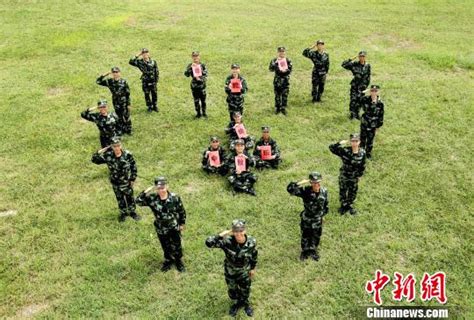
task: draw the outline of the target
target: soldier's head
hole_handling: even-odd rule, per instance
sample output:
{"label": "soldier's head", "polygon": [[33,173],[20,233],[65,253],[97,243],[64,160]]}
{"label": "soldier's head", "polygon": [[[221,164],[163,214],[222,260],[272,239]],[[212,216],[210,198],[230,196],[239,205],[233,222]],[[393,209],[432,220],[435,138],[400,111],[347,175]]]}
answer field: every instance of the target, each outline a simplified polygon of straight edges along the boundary
{"label": "soldier's head", "polygon": [[122,153],[122,147],[120,139],[118,137],[114,137],[111,142],[111,146],[114,153],[116,157],[119,157]]}
{"label": "soldier's head", "polygon": [[263,126],[261,127],[262,131],[262,138],[265,140],[269,140],[270,136],[270,127],[268,126]]}
{"label": "soldier's head", "polygon": [[312,188],[315,192],[319,192],[320,188],[320,183],[322,179],[322,175],[318,172],[314,171],[309,174],[309,180]]}
{"label": "soldier's head", "polygon": [[350,141],[353,152],[355,150],[358,150],[360,143],[360,135],[358,133],[354,133],[350,135]]}
{"label": "soldier's head", "polygon": [[366,59],[367,52],[363,50],[358,53],[359,62],[363,64],[365,63]]}
{"label": "soldier's head", "polygon": [[192,56],[193,63],[194,63],[198,64],[200,61],[200,53],[197,51],[193,51],[191,56]]}
{"label": "soldier's head", "polygon": [[231,65],[231,71],[233,76],[235,77],[239,75],[240,71],[240,65],[235,63]]}
{"label": "soldier's head", "polygon": [[103,115],[107,115],[108,110],[107,109],[107,101],[105,99],[101,99],[97,102],[97,106],[100,114]]}
{"label": "soldier's head", "polygon": [[320,40],[317,40],[316,44],[318,52],[319,51],[323,51],[325,46],[325,42],[323,40],[319,39]]}
{"label": "soldier's head", "polygon": [[370,94],[372,98],[374,98],[378,96],[379,95],[379,91],[380,87],[379,85],[371,85],[370,88]]}
{"label": "soldier's head", "polygon": [[241,123],[242,121],[242,116],[240,112],[234,112],[233,114],[233,118],[235,123]]}
{"label": "soldier's head", "polygon": [[243,139],[237,139],[235,143],[235,149],[237,154],[242,154],[245,149],[245,143]]}
{"label": "soldier's head", "polygon": [[237,243],[242,244],[246,242],[246,224],[245,220],[239,219],[237,219],[232,221],[232,232],[235,239]]}
{"label": "soldier's head", "polygon": [[163,195],[167,193],[167,179],[163,176],[159,176],[154,179],[155,186],[159,195]]}
{"label": "soldier's head", "polygon": [[211,147],[214,149],[217,149],[219,147],[220,143],[220,141],[218,137],[216,136],[212,136],[210,140]]}
{"label": "soldier's head", "polygon": [[146,48],[142,48],[141,51],[143,59],[148,60],[150,56],[149,54],[149,50]]}
{"label": "soldier's head", "polygon": [[286,56],[286,48],[282,46],[277,48],[277,53],[279,58],[285,58]]}
{"label": "soldier's head", "polygon": [[115,66],[111,68],[112,77],[115,81],[116,80],[120,79],[121,75],[121,71],[119,67]]}

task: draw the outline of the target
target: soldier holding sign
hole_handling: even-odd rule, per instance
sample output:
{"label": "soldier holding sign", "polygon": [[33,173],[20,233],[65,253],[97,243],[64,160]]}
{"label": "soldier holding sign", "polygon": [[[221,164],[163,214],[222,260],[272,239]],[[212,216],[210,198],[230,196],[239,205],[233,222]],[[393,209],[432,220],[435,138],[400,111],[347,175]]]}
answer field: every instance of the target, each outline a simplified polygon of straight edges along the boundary
{"label": "soldier holding sign", "polygon": [[241,139],[245,141],[245,146],[249,149],[253,147],[254,143],[254,137],[249,136],[242,120],[242,115],[238,112],[233,112],[233,121],[231,121],[225,131],[229,136],[230,144],[230,149],[233,150],[235,146],[235,142],[237,139]]}
{"label": "soldier holding sign", "polygon": [[243,114],[244,106],[244,96],[248,90],[247,83],[245,79],[240,75],[240,66],[237,64],[232,64],[231,67],[232,73],[226,78],[225,83],[225,92],[227,93],[227,97],[228,109],[231,122],[232,120],[232,116],[234,112],[238,112]]}
{"label": "soldier holding sign", "polygon": [[[96,124],[100,134],[100,143],[102,148],[109,146],[111,142],[113,137],[117,136],[117,124],[118,120],[116,114],[108,112],[107,107],[107,101],[101,98],[98,102],[96,107],[89,108],[81,113],[81,117]],[[97,108],[99,112],[91,113],[92,111],[96,110]]]}
{"label": "soldier holding sign", "polygon": [[210,138],[210,145],[207,149],[203,154],[202,161],[202,169],[208,173],[218,173],[224,177],[227,173],[228,169],[225,162],[226,158],[225,150],[220,146],[220,142],[218,137],[214,136]]}
{"label": "soldier holding sign", "polygon": [[206,86],[207,76],[208,72],[205,64],[200,62],[200,53],[195,50],[192,54],[192,58],[193,62],[187,66],[186,70],[183,74],[187,77],[192,77],[191,85],[191,89],[194,101],[195,108],[196,114],[196,118],[200,118],[202,116],[207,118],[206,109]]}
{"label": "soldier holding sign", "polygon": [[289,81],[292,70],[292,63],[290,59],[286,58],[286,51],[285,47],[278,47],[277,49],[278,57],[271,60],[269,67],[270,71],[275,73],[273,84],[274,84],[275,102],[275,113],[277,114],[281,112],[285,115],[287,114],[286,110],[289,91],[290,85]]}
{"label": "soldier holding sign", "polygon": [[244,192],[255,196],[254,184],[257,180],[257,176],[250,171],[250,166],[255,166],[255,162],[253,158],[248,153],[245,149],[245,145],[244,140],[238,139],[235,143],[235,154],[234,154],[228,158],[227,165],[231,172],[231,174],[228,179],[234,191],[239,192]]}
{"label": "soldier holding sign", "polygon": [[277,142],[270,137],[270,127],[266,126],[262,126],[262,136],[257,142],[253,154],[255,158],[257,168],[266,168],[270,167],[276,169],[281,161],[280,154],[280,150],[277,144]]}

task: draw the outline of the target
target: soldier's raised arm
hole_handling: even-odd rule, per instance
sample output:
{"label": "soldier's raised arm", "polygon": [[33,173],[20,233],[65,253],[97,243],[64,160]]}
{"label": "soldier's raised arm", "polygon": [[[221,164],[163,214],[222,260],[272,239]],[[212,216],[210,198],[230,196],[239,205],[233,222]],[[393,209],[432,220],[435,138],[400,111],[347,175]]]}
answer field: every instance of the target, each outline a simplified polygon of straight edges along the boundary
{"label": "soldier's raised arm", "polygon": [[91,161],[95,164],[103,164],[107,162],[104,156],[104,152],[110,147],[107,147],[100,150],[99,150],[92,155]]}
{"label": "soldier's raised arm", "polygon": [[290,182],[288,186],[287,187],[287,192],[291,194],[292,195],[299,197],[303,197],[303,192],[304,188],[300,186],[297,182]]}
{"label": "soldier's raised arm", "polygon": [[130,57],[129,64],[136,67],[140,66],[139,65],[139,58],[138,60],[139,56],[137,54],[135,57],[134,55],[131,59]]}
{"label": "soldier's raised arm", "polygon": [[156,186],[152,186],[141,192],[135,200],[135,203],[140,206],[147,206],[148,204],[149,196],[148,198],[148,193],[154,189],[155,187]]}
{"label": "soldier's raised arm", "polygon": [[226,231],[219,233],[221,234],[210,236],[208,237],[205,242],[206,246],[210,248],[222,248],[224,245],[224,240],[231,232],[231,230],[226,230]]}
{"label": "soldier's raised arm", "polygon": [[344,68],[348,70],[351,70],[352,72],[353,62],[353,58],[349,58],[349,59],[343,61],[341,65]]}
{"label": "soldier's raised arm", "polygon": [[308,58],[310,59],[314,56],[315,52],[311,50],[315,47],[313,46],[314,47],[304,49],[302,53],[303,56]]}
{"label": "soldier's raised arm", "polygon": [[329,148],[330,151],[334,154],[339,156],[343,156],[345,154],[345,150],[343,146],[347,141],[343,140],[343,141],[338,142],[330,145]]}
{"label": "soldier's raised arm", "polygon": [[82,112],[81,113],[81,117],[89,121],[96,122],[97,118],[97,115],[93,113],[91,113],[91,109],[97,109],[94,107],[90,108],[89,108]]}
{"label": "soldier's raised arm", "polygon": [[103,86],[108,87],[107,79],[105,78],[110,74],[108,73],[104,74],[103,74],[99,76],[96,80],[96,84]]}

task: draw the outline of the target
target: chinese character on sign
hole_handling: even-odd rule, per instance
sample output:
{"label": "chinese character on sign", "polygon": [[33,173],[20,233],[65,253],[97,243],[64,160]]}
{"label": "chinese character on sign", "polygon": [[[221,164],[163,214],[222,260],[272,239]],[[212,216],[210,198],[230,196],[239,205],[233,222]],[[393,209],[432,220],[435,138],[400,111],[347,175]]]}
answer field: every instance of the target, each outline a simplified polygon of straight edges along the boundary
{"label": "chinese character on sign", "polygon": [[401,301],[404,296],[409,303],[415,299],[415,288],[416,280],[411,272],[405,279],[401,273],[395,272],[394,277],[393,283],[396,289],[392,290],[392,295],[393,299],[397,301]]}
{"label": "chinese character on sign", "polygon": [[436,298],[439,303],[444,304],[447,302],[447,298],[446,294],[445,285],[446,276],[444,272],[437,272],[431,276],[427,273],[424,273],[421,283],[420,292],[421,290],[421,299],[424,301],[429,301]]}
{"label": "chinese character on sign", "polygon": [[377,305],[381,305],[382,301],[380,293],[383,289],[390,281],[390,277],[387,275],[382,273],[382,271],[378,270],[377,270],[375,274],[375,280],[369,281],[366,284],[366,291],[371,294],[373,293],[374,295],[374,301]]}

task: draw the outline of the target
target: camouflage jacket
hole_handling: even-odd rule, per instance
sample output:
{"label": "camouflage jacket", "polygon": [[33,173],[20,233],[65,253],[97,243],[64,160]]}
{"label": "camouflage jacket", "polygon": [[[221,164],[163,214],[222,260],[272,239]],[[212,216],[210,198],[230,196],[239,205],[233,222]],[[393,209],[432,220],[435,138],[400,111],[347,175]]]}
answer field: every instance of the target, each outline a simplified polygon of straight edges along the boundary
{"label": "camouflage jacket", "polygon": [[269,141],[266,141],[262,138],[260,138],[256,143],[255,148],[253,152],[253,154],[256,158],[260,158],[261,154],[261,151],[259,150],[258,149],[259,146],[263,146],[270,145],[271,147],[271,154],[276,156],[276,158],[280,158],[280,151],[279,147],[276,142],[276,141],[271,138],[270,137]]}
{"label": "camouflage jacket", "polygon": [[306,224],[310,227],[313,227],[312,223],[315,223],[315,226],[320,225],[322,221],[322,217],[328,213],[328,193],[326,188],[321,187],[319,192],[317,193],[313,191],[311,186],[301,187],[303,186],[298,186],[296,182],[291,182],[287,187],[287,191],[292,195],[302,198],[304,205],[304,210],[301,214],[301,218],[302,222]]}
{"label": "camouflage jacket", "polygon": [[231,93],[231,88],[230,90],[229,85],[233,77],[232,74],[228,76],[225,81],[225,92],[229,95],[235,95],[245,94],[248,90],[246,79],[239,75],[238,77],[240,80],[242,85],[241,92],[240,94],[238,93]]}
{"label": "camouflage jacket", "polygon": [[366,154],[365,150],[363,148],[359,148],[359,152],[356,154],[353,153],[351,147],[343,147],[339,142],[329,146],[330,151],[334,154],[340,157],[342,161],[342,166],[340,169],[341,175],[347,178],[352,179],[356,179],[362,176],[365,170]]}
{"label": "camouflage jacket", "polygon": [[370,82],[371,72],[371,67],[369,63],[362,64],[358,61],[353,61],[350,59],[343,61],[342,66],[344,68],[351,71],[354,77],[351,82],[351,85],[360,87],[364,89],[368,86]]}
{"label": "camouflage jacket", "polygon": [[372,98],[369,96],[364,96],[361,100],[361,102],[363,113],[361,120],[361,124],[367,127],[374,128],[378,128],[383,125],[384,115],[384,103],[378,97],[375,103],[372,102]]}
{"label": "camouflage jacket", "polygon": [[275,59],[272,59],[269,65],[269,71],[274,72],[275,74],[275,78],[289,78],[293,68],[291,60],[287,58],[286,59],[288,67],[287,71],[283,72],[282,72],[278,66],[277,58],[273,58]]}
{"label": "camouflage jacket", "polygon": [[168,198],[162,201],[158,194],[154,192],[146,194],[143,190],[136,199],[136,204],[140,206],[146,206],[150,207],[155,217],[155,222],[154,224],[159,234],[165,234],[172,230],[178,230],[180,225],[185,225],[186,217],[186,213],[180,197],[174,193],[168,192]]}
{"label": "camouflage jacket", "polygon": [[109,171],[109,175],[110,181],[114,184],[127,184],[136,180],[137,174],[137,168],[136,163],[133,156],[130,152],[126,150],[122,150],[122,154],[120,157],[116,157],[113,151],[110,149],[101,154],[97,152],[92,155],[91,161],[96,164],[107,164]]}
{"label": "camouflage jacket", "polygon": [[206,239],[206,246],[210,248],[219,248],[223,250],[225,254],[225,258],[224,263],[227,268],[236,271],[246,272],[256,268],[258,257],[258,251],[256,247],[256,240],[253,236],[246,235],[247,241],[243,244],[238,244],[233,235],[224,237],[217,235],[214,236],[211,236]]}
{"label": "camouflage jacket", "polygon": [[105,116],[101,115],[99,112],[91,113],[88,109],[81,113],[81,117],[96,124],[99,130],[101,136],[109,137],[113,137],[116,133],[116,128],[118,119],[115,113],[109,113]]}
{"label": "camouflage jacket", "polygon": [[203,63],[201,63],[202,75],[199,80],[194,77],[192,66],[192,63],[189,63],[184,73],[185,77],[192,77],[191,84],[191,89],[204,89],[206,86],[208,71],[206,65]]}
{"label": "camouflage jacket", "polygon": [[113,103],[114,105],[127,106],[127,107],[131,105],[130,93],[130,89],[128,84],[126,80],[122,78],[118,80],[115,80],[111,78],[106,78],[102,75],[97,78],[96,83],[102,86],[108,87],[112,95]]}
{"label": "camouflage jacket", "polygon": [[[238,139],[238,136],[236,131],[234,127],[236,125],[235,121],[230,121],[227,127],[226,129],[225,127],[225,133],[230,136],[229,137],[230,141]],[[241,124],[245,127],[246,127],[244,123],[241,120]],[[248,135],[248,132],[247,133]]]}
{"label": "camouflage jacket", "polygon": [[226,153],[224,149],[220,145],[217,150],[212,149],[212,147],[210,146],[203,152],[202,161],[202,165],[205,166],[209,165],[207,153],[209,151],[218,151],[219,153],[220,161],[222,166],[226,161]]}
{"label": "camouflage jacket", "polygon": [[[231,175],[235,175],[236,173],[235,157],[238,155],[234,152],[228,156],[226,164],[230,171]],[[247,150],[244,150],[243,154],[247,157],[246,162],[246,171],[241,173],[242,174],[243,173],[250,172],[250,167],[254,167],[256,165],[254,157],[247,152]]]}
{"label": "camouflage jacket", "polygon": [[156,61],[151,59],[147,61],[143,59],[139,59],[138,57],[132,57],[129,62],[129,64],[136,67],[142,72],[142,77],[141,75],[142,82],[157,83],[159,80],[159,70]]}
{"label": "camouflage jacket", "polygon": [[324,75],[328,73],[329,69],[330,62],[329,60],[329,56],[326,52],[320,53],[316,50],[312,50],[311,48],[305,48],[302,54],[313,62],[313,72],[317,73],[320,75]]}

